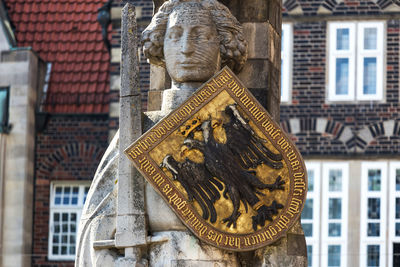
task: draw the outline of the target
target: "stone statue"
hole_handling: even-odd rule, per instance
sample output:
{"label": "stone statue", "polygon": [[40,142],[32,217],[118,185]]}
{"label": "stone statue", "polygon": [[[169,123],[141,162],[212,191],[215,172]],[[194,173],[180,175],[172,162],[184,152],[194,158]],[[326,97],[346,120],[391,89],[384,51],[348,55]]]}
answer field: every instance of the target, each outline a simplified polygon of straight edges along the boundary
{"label": "stone statue", "polygon": [[[147,112],[144,120],[145,130],[149,128],[178,106],[192,94],[198,87],[214,75],[223,66],[227,65],[237,73],[241,70],[247,58],[247,44],[243,36],[241,25],[225,6],[215,0],[170,0],[165,2],[154,16],[151,23],[143,33],[143,50],[150,63],[166,67],[172,81],[172,88],[164,90],[161,111]],[[78,236],[76,266],[115,266],[119,258],[124,257],[123,252],[117,249],[111,241],[115,239],[118,172],[118,157],[123,156],[118,153],[119,139],[118,133],[109,146],[100,164],[93,180],[81,218]],[[229,266],[240,266],[239,259],[236,253],[222,250],[200,242],[197,238],[192,235],[150,185],[146,185],[145,197],[149,236],[142,262],[142,266]]]}
{"label": "stone statue", "polygon": [[166,68],[172,80],[172,88],[164,91],[163,96],[162,110],[174,109],[198,88],[224,66],[227,65],[237,73],[241,70],[247,58],[247,44],[243,37],[241,25],[225,6],[214,0],[194,1],[182,1],[172,0],[165,3],[155,15],[151,23],[143,33],[143,50],[145,55],[149,60],[151,64],[162,66]]}

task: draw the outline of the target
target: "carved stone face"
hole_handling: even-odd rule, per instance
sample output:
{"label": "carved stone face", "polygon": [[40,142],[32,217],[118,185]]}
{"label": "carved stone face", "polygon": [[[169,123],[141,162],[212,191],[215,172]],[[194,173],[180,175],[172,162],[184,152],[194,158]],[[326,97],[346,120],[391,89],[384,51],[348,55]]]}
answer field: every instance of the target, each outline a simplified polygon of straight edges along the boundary
{"label": "carved stone face", "polygon": [[179,6],[170,14],[164,40],[164,52],[166,67],[173,81],[180,83],[191,82],[205,82],[215,74],[220,68],[220,44],[218,34],[214,23],[209,12],[201,8],[199,4],[195,3],[186,3]]}

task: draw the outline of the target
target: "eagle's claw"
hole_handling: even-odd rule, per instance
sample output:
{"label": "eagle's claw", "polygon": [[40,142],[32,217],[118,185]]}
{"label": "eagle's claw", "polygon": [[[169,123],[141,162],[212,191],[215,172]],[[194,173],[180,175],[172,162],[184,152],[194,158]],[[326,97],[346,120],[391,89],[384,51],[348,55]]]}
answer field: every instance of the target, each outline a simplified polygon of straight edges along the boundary
{"label": "eagle's claw", "polygon": [[283,205],[278,203],[274,200],[270,206],[268,206],[264,205],[259,208],[257,212],[258,212],[256,216],[252,216],[253,224],[253,228],[255,232],[257,230],[257,226],[260,225],[262,228],[265,224],[266,219],[267,220],[272,221],[272,215],[274,215],[278,214],[278,209],[282,209]]}
{"label": "eagle's claw", "polygon": [[283,184],[284,186],[285,182],[286,181],[282,180],[281,176],[278,176],[275,181],[273,185],[272,183],[269,188],[268,188],[270,192],[274,191],[275,190],[284,190]]}
{"label": "eagle's claw", "polygon": [[242,213],[239,212],[238,211],[236,215],[232,214],[232,215],[228,217],[223,219],[223,223],[226,223],[227,221],[227,227],[230,227],[233,223],[233,227],[236,228],[237,224],[237,220],[241,214]]}

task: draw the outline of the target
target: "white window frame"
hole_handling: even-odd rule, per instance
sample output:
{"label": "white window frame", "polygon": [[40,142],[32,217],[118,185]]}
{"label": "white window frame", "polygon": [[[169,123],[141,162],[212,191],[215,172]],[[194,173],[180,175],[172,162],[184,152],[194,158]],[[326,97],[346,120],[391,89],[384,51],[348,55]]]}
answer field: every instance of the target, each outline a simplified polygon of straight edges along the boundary
{"label": "white window frame", "polygon": [[[328,31],[329,35],[329,86],[329,92],[328,96],[330,101],[340,101],[353,100],[355,96],[354,88],[355,82],[355,33],[356,29],[355,27],[355,23],[333,22],[329,23],[329,27]],[[336,95],[336,58],[348,58],[349,62],[348,94],[344,95]],[[336,50],[337,42],[337,29],[346,29],[349,28],[349,50]]]}
{"label": "white window frame", "polygon": [[[321,266],[328,266],[328,245],[341,245],[341,263],[340,267],[346,267],[347,263],[348,219],[348,188],[349,166],[349,162],[330,162],[322,164],[322,179],[321,183],[322,189],[322,209],[321,243]],[[330,237],[328,233],[329,228],[328,223],[330,222],[329,215],[329,198],[341,198],[342,202],[342,218],[340,219],[341,227],[341,237]],[[333,169],[342,169],[342,192],[329,192],[329,170]]]}
{"label": "white window frame", "polygon": [[[386,210],[387,204],[386,200],[387,194],[387,162],[373,162],[370,161],[361,163],[361,187],[360,216],[360,267],[364,267],[367,266],[367,245],[380,245],[380,266],[382,267],[386,266],[386,231],[387,219]],[[373,191],[368,191],[368,171],[376,169],[381,170],[381,191],[377,192]],[[380,198],[380,220],[374,220],[368,219],[368,197],[376,198]],[[367,237],[367,230],[368,222],[380,222],[380,237]]]}
{"label": "white window frame", "polygon": [[319,267],[319,261],[320,249],[319,245],[320,235],[320,223],[319,225],[320,217],[320,194],[321,196],[320,187],[321,175],[320,171],[321,165],[319,162],[306,162],[306,167],[308,171],[313,170],[314,174],[314,186],[313,191],[307,191],[307,199],[313,199],[313,220],[306,219],[302,219],[302,223],[312,223],[313,225],[312,237],[306,237],[307,246],[312,246],[312,267]]}
{"label": "white window frame", "polygon": [[[384,54],[385,34],[384,36],[385,25],[385,21],[370,21],[368,22],[330,22],[328,25],[328,48],[329,54],[328,65],[329,69],[328,74],[328,90],[327,97],[328,101],[378,101],[383,100],[384,95],[383,91],[384,81]],[[363,94],[363,61],[365,57],[377,57],[377,83],[376,94]],[[340,95],[336,94],[336,58],[348,58],[349,60],[348,94],[344,95]],[[364,29],[370,27],[377,27],[377,50],[363,50],[364,36]],[[349,50],[336,50],[337,29],[342,29],[347,27],[349,30]]]}
{"label": "white window frame", "polygon": [[[388,254],[388,261],[389,265],[387,266],[393,266],[393,243],[400,243],[400,236],[396,236],[395,233],[395,226],[396,222],[395,213],[395,200],[396,198],[400,198],[400,191],[396,191],[395,184],[396,173],[396,169],[400,169],[400,162],[391,162],[389,167],[390,175],[388,180],[389,184],[388,188],[389,190],[389,220],[389,236],[388,240],[389,244],[388,243],[389,250],[387,254]],[[400,219],[396,219],[398,220],[396,221],[400,223]]]}
{"label": "white window frame", "polygon": [[[84,204],[85,190],[86,187],[90,187],[90,182],[84,181],[72,181],[68,182],[55,182],[51,183],[50,190],[50,201],[49,224],[48,247],[48,260],[74,260],[76,255],[54,255],[52,251],[53,243],[54,228],[54,224],[53,217],[56,212],[62,213],[63,212],[67,213],[76,212],[77,217],[76,234],[77,239],[78,230],[82,209]],[[55,195],[55,189],[60,186],[79,187],[78,202],[77,206],[65,205],[62,204],[58,205],[54,205]]]}
{"label": "white window frame", "polygon": [[282,31],[283,41],[281,44],[282,47],[281,52],[281,62],[282,66],[281,71],[284,72],[280,75],[284,77],[284,79],[281,79],[281,103],[289,103],[291,96],[292,74],[292,61],[293,39],[293,28],[292,24],[286,23],[282,23]]}
{"label": "white window frame", "polygon": [[[357,100],[379,100],[383,99],[383,54],[384,38],[383,34],[384,30],[384,22],[361,22],[357,24],[358,28],[358,37],[357,70],[360,72],[357,76]],[[377,67],[376,94],[363,94],[363,88],[364,58],[368,57],[376,57],[377,61],[376,69]],[[363,48],[364,38],[364,28],[370,28],[372,27],[377,29],[377,50],[366,50]]]}

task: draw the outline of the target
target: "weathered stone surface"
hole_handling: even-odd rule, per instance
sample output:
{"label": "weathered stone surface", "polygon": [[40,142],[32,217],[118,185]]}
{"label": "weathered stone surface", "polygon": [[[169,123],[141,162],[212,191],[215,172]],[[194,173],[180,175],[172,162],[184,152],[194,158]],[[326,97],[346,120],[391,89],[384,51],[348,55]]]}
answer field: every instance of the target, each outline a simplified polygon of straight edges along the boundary
{"label": "weathered stone surface", "polygon": [[282,5],[281,0],[271,0],[267,2],[269,3],[268,10],[268,21],[279,35],[281,34],[282,22]]}
{"label": "weathered stone surface", "polygon": [[236,267],[240,266],[236,258],[235,253],[221,250],[201,242],[188,231],[167,231],[163,232],[157,232],[152,235],[157,236],[164,236],[169,242],[156,243],[150,246],[149,261],[150,266],[159,267],[179,267],[183,266],[204,267],[212,266],[231,267]]}
{"label": "weathered stone surface", "polygon": [[[127,4],[122,11],[122,46],[121,79],[120,102],[120,117],[119,154],[121,155],[118,159],[118,179],[117,216],[115,242],[117,248],[131,248],[125,251],[126,253],[131,250],[136,246],[142,246],[146,244],[147,229],[146,225],[145,212],[144,180],[137,170],[132,166],[127,158],[123,156],[124,149],[140,136],[142,132],[141,103],[141,97],[139,89],[139,63],[137,51],[138,46],[137,31],[137,27],[135,15],[135,9],[133,5]],[[142,257],[138,254],[137,262]]]}
{"label": "weathered stone surface", "polygon": [[17,63],[4,63],[0,64],[0,86],[8,86],[11,84],[16,85],[14,86],[20,85],[25,86],[28,82],[29,77],[28,72],[28,68],[27,70],[28,64],[25,62],[19,62]]}
{"label": "weathered stone surface", "polygon": [[[149,230],[152,232],[175,230],[187,231],[187,228],[182,223],[172,210],[165,202],[161,197],[153,188],[149,183],[146,183],[146,211],[148,216]],[[144,118],[143,125],[144,133],[148,130],[168,114],[171,110],[162,110],[160,111],[156,111],[146,112]]]}
{"label": "weathered stone surface", "polygon": [[117,62],[121,62],[121,88],[120,97],[131,96],[139,93],[139,63],[137,51],[139,42],[137,36],[137,26],[136,19],[135,8],[132,4],[127,4],[122,11],[123,15],[122,30],[122,46],[121,51],[123,55],[122,60]]}
{"label": "weathered stone surface", "polygon": [[77,243],[77,256],[75,262],[75,266],[113,266],[118,258],[118,255],[115,250],[103,249],[95,249],[92,244],[97,241],[110,240],[115,240],[116,220],[116,206],[117,194],[118,172],[118,159],[119,155],[118,148],[118,138],[119,134],[117,133],[104,155],[100,163],[93,180],[82,212],[79,228]]}
{"label": "weathered stone surface", "polygon": [[150,184],[146,183],[146,210],[149,220],[149,230],[152,232],[163,231],[176,230],[185,231],[188,229],[182,223],[172,210],[159,195],[153,188]]}
{"label": "weathered stone surface", "polygon": [[280,267],[284,266],[293,267],[307,267],[307,257],[306,244],[304,234],[301,228],[300,219],[296,223],[288,233],[288,235],[284,237],[273,245],[260,249],[255,252],[255,257],[256,259],[253,266],[256,267]]}
{"label": "weathered stone surface", "polygon": [[260,0],[251,0],[243,1],[244,0],[240,1],[240,13],[238,16],[239,21],[243,23],[246,22],[250,21],[255,22],[265,22],[269,20],[269,3],[271,2],[275,2],[274,0],[270,1]]}
{"label": "weathered stone surface", "polygon": [[243,24],[244,31],[245,37],[249,44],[248,49],[248,59],[262,59],[269,60],[276,68],[280,68],[280,37],[279,33],[270,24],[266,22],[260,23],[248,22]]}
{"label": "weathered stone surface", "polygon": [[[270,61],[269,63],[269,72],[270,80],[269,78],[268,88],[270,88],[271,89],[269,95],[271,95],[277,97],[279,100],[281,96],[280,89],[280,80],[281,82],[280,73],[280,67],[276,68]],[[280,99],[277,103],[276,101],[277,106],[274,107],[278,108],[279,108]]]}
{"label": "weathered stone surface", "polygon": [[[272,95],[268,95],[267,98],[267,109],[270,114],[274,120],[279,121],[280,108],[279,104],[280,102],[280,97],[279,97]],[[268,93],[270,92],[269,90]]]}
{"label": "weathered stone surface", "polygon": [[162,98],[163,90],[150,90],[152,91],[148,91],[148,95],[147,110],[149,111],[153,111],[160,110],[161,108]]}
{"label": "weathered stone surface", "polygon": [[[172,78],[172,88],[164,92],[161,111],[147,112],[143,122],[146,131],[183,101],[219,69],[219,55],[213,58],[212,54],[220,49],[209,49],[214,40],[215,30],[210,22],[214,18],[202,10],[198,10],[196,5],[185,5],[177,9],[176,13],[183,12],[179,16],[175,14],[174,20],[182,29],[184,33],[197,23],[208,25],[211,38],[209,46],[204,46],[208,42],[194,43],[183,34],[186,39],[179,40],[179,45],[170,46],[167,40],[155,49],[151,49],[159,40],[152,40],[151,27],[144,32],[145,53],[153,63],[160,65],[166,64]],[[148,262],[149,266],[239,266],[237,254],[220,250],[202,243],[190,233],[185,230],[186,228],[161,198],[150,186],[146,185],[144,197],[148,220],[147,228],[152,235],[147,238]],[[257,59],[252,59],[242,72],[245,83],[267,108],[275,119],[279,119],[279,68],[279,58],[280,12],[280,4],[278,0],[268,1],[258,0],[242,1],[238,0],[230,2],[230,7],[240,13],[239,18],[243,21],[261,23],[248,26],[254,28],[252,37],[256,43],[264,42],[268,34],[273,30],[272,39],[268,44],[269,50],[263,51],[262,46],[257,44],[251,47],[254,58],[261,57]],[[118,158],[122,157],[122,144],[118,147],[118,133],[100,164],[88,196],[88,201],[83,212],[81,226],[83,235],[91,236],[94,241],[114,240],[113,232],[116,228],[115,219],[117,213],[116,188],[115,181],[121,185],[118,176],[125,172],[116,173]],[[294,254],[300,251],[304,252],[299,236],[304,236],[297,226],[291,231],[294,242],[298,246],[291,246],[285,237],[275,246],[259,250],[253,260],[256,266],[306,266],[306,258],[302,256],[288,255],[288,251]],[[113,250],[105,249],[94,250],[90,243],[82,243],[78,249],[83,249],[83,254],[77,258],[78,266],[93,266],[100,265],[100,260],[104,260],[103,266],[113,266],[112,261],[120,266],[143,264],[148,263],[138,261],[139,250],[132,251],[125,249],[125,257],[117,256]],[[158,97],[153,106],[158,105],[160,101],[159,92],[168,87],[168,77],[162,68],[152,68],[152,81],[151,88]],[[211,73],[193,82],[193,73],[198,74],[199,70],[188,61],[194,58],[210,60],[207,64],[196,62],[197,67],[207,66]],[[124,93],[121,87],[122,97],[136,95],[135,91]],[[107,226],[101,233],[97,233],[99,223]],[[82,259],[94,258],[91,265]],[[117,200],[133,201],[130,196]],[[264,22],[269,22],[266,30],[262,29]],[[137,128],[134,133],[141,135],[142,131]],[[132,84],[122,78],[122,84]],[[156,9],[164,1],[157,1]],[[144,206],[133,204],[139,210]],[[136,181],[141,179],[137,176],[132,176]],[[185,67],[180,66],[188,59]],[[221,54],[223,61],[227,54]],[[121,105],[129,105],[122,100]],[[121,141],[124,136],[121,128]],[[193,15],[185,16],[186,12]],[[145,224],[141,221],[138,226]],[[102,243],[109,245],[108,241]],[[139,199],[144,195],[139,194]]]}
{"label": "weathered stone surface", "polygon": [[150,68],[150,74],[151,78],[150,83],[150,91],[153,90],[163,90],[171,87],[171,80],[165,68],[161,66],[151,65]]}
{"label": "weathered stone surface", "polygon": [[3,209],[1,215],[1,240],[2,256],[0,260],[0,266],[8,267],[17,266],[31,266],[30,258],[32,237],[33,183],[34,173],[35,121],[37,90],[39,60],[35,54],[28,50],[15,50],[13,51],[3,51],[0,63],[0,87],[4,86],[10,88],[9,122],[13,127],[8,134],[0,133],[0,178],[2,185],[0,204]]}
{"label": "weathered stone surface", "polygon": [[263,60],[259,59],[249,59],[245,65],[241,73],[238,74],[239,79],[249,88],[266,88],[268,85],[269,64],[268,61]]}
{"label": "weathered stone surface", "polygon": [[268,107],[268,90],[265,86],[265,88],[248,88],[255,97],[264,107]]}
{"label": "weathered stone surface", "polygon": [[281,24],[281,11],[282,9],[280,0],[267,0],[269,1],[261,0],[219,0],[224,4],[229,7],[231,11],[238,19],[241,23],[250,22],[269,22],[273,28],[280,32]]}
{"label": "weathered stone surface", "polygon": [[[245,37],[249,44],[248,49],[248,57],[255,59],[268,59],[268,50],[265,46],[268,44],[270,36],[269,33],[269,23],[243,23],[244,33]],[[256,41],[259,40],[259,42]]]}
{"label": "weathered stone surface", "polygon": [[175,109],[189,97],[192,95],[197,88],[193,88],[192,90],[188,89],[172,88],[163,91],[162,100],[161,110],[173,110]]}
{"label": "weathered stone surface", "polygon": [[[24,62],[28,60],[32,55],[29,55],[33,52],[31,52],[28,47],[25,51],[17,51],[19,52],[11,51],[2,51],[0,61],[3,62]],[[12,73],[11,70],[10,73]]]}

